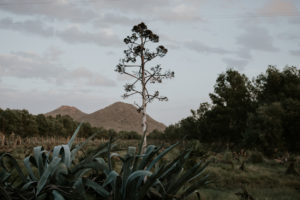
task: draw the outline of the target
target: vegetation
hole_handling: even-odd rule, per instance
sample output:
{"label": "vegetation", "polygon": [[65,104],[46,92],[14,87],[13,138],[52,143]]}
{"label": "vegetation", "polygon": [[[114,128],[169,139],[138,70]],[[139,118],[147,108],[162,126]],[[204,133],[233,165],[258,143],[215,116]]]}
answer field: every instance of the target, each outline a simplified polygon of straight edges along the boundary
{"label": "vegetation", "polygon": [[[193,193],[200,187],[207,184],[209,181],[208,176],[203,172],[207,165],[207,163],[200,162],[191,168],[183,171],[185,163],[188,159],[191,152],[190,150],[183,150],[176,158],[166,162],[162,162],[163,157],[180,144],[178,143],[172,145],[167,148],[157,147],[153,145],[148,146],[144,154],[136,154],[136,147],[129,147],[125,156],[112,152],[114,146],[112,137],[107,144],[101,145],[80,159],[76,159],[76,155],[95,135],[91,136],[88,140],[74,147],[73,143],[79,131],[80,125],[67,144],[63,145],[55,146],[52,151],[47,151],[41,146],[34,147],[33,156],[28,156],[23,160],[24,170],[14,157],[7,153],[1,153],[0,158],[0,197],[5,200],[14,199],[53,199],[57,200],[66,199],[112,199],[116,200],[151,199],[185,199]],[[113,169],[113,159],[115,157],[122,161],[121,170]]]}
{"label": "vegetation", "polygon": [[[142,100],[141,105],[137,105],[138,107],[138,111],[142,113],[142,126],[143,134],[142,147],[144,151],[147,145],[147,120],[146,118],[147,114],[146,110],[147,104],[151,102],[155,99],[162,101],[166,101],[167,97],[160,96],[159,91],[151,92],[148,87],[148,84],[161,83],[163,79],[174,78],[174,72],[168,71],[163,73],[160,65],[150,67],[150,69],[146,68],[146,64],[152,60],[157,57],[161,57],[165,56],[168,50],[164,46],[160,45],[153,51],[148,48],[152,45],[147,43],[151,42],[154,43],[159,43],[159,36],[150,31],[144,23],[140,23],[132,28],[132,35],[128,36],[124,39],[124,43],[128,45],[128,49],[124,51],[125,57],[116,67],[116,72],[127,75],[133,78],[133,82],[125,85],[124,87],[125,91],[124,98],[137,94],[141,96]],[[137,64],[136,63],[138,59],[141,63]],[[130,71],[127,69],[135,69]]]}
{"label": "vegetation", "polygon": [[[13,134],[19,136],[23,138],[40,137],[70,137],[72,132],[74,132],[79,123],[73,120],[70,116],[66,115],[62,116],[57,114],[56,117],[48,116],[42,115],[44,114],[34,115],[30,114],[27,110],[16,110],[8,109],[4,110],[0,109],[0,132],[8,137],[9,135]],[[92,127],[89,123],[85,122],[81,124],[81,128],[79,132],[79,136],[86,138],[90,136],[94,133],[97,133],[98,138],[108,139],[112,136],[118,136],[123,139],[139,139],[140,135],[133,131],[121,131],[118,133],[112,129],[108,130],[102,128]]]}
{"label": "vegetation", "polygon": [[239,149],[243,148],[259,150],[267,155],[273,155],[279,152],[287,151],[296,153],[300,153],[300,135],[298,130],[300,129],[300,70],[295,67],[286,67],[281,71],[273,66],[269,66],[265,74],[261,74],[251,81],[244,75],[235,70],[230,69],[218,76],[214,89],[214,93],[210,93],[211,104],[207,103],[201,103],[199,109],[192,111],[192,116],[185,118],[178,123],[167,128],[163,137],[168,138],[180,138],[186,135],[188,139],[197,139],[204,143],[213,144],[218,144],[224,148],[228,148]]}

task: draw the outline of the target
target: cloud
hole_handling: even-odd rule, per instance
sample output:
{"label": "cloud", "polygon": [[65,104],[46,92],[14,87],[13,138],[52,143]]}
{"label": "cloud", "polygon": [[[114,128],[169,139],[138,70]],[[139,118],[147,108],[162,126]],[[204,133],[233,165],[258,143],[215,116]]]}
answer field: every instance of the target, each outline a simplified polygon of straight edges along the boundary
{"label": "cloud", "polygon": [[239,70],[243,70],[245,66],[249,63],[249,60],[245,59],[240,59],[228,58],[224,58],[222,59],[227,65],[227,67],[231,67],[241,69]]}
{"label": "cloud", "polygon": [[174,6],[170,9],[166,10],[160,10],[159,15],[160,20],[164,20],[168,22],[173,21],[190,21],[188,22],[195,21],[202,21],[202,19],[199,15],[198,9],[192,5],[180,4]]}
{"label": "cloud", "polygon": [[0,0],[0,7],[3,11],[8,12],[19,15],[35,16],[39,17],[41,16],[46,17],[52,20],[54,19],[65,20],[80,22],[85,22],[90,20],[97,16],[96,12],[92,8],[87,5],[87,0],[81,3],[77,2],[77,4],[71,1],[62,0],[40,1],[31,1],[9,0]]}
{"label": "cloud", "polygon": [[121,25],[132,26],[135,24],[140,23],[140,19],[135,18],[133,17],[129,17],[125,15],[118,13],[114,13],[110,12],[112,13],[103,13],[98,19],[94,20],[94,23],[93,23],[95,27],[107,26],[116,25]]}
{"label": "cloud", "polygon": [[[141,21],[158,21],[171,22],[198,21],[200,20],[198,7],[202,4],[203,1],[197,0],[184,1],[158,0],[145,1],[135,0],[101,0],[93,1],[95,0],[77,1],[56,0],[46,1],[27,1],[22,2],[19,0],[0,0],[0,8],[4,11],[19,15],[35,17],[41,17],[45,18],[49,21],[57,20],[62,21],[69,21],[79,23],[91,23],[97,25],[111,26],[118,25],[132,25],[140,22]],[[130,17],[126,14],[126,15],[120,13],[130,13]]]}
{"label": "cloud", "polygon": [[194,41],[188,41],[184,42],[184,46],[191,50],[201,53],[205,53],[210,54],[208,53],[220,54],[222,55],[232,53],[232,52],[222,48],[216,47],[211,47],[198,41]]}
{"label": "cloud", "polygon": [[94,72],[82,67],[81,68],[69,69],[65,68],[55,60],[53,60],[53,56],[58,59],[58,53],[51,49],[42,56],[34,53],[28,52],[15,52],[7,54],[0,54],[0,78],[8,77],[12,77],[26,79],[36,79],[40,80],[45,81],[52,84],[83,84],[89,86],[103,86],[108,87],[117,85],[114,81],[96,72]]}
{"label": "cloud", "polygon": [[258,10],[258,14],[262,16],[295,16],[299,15],[299,12],[293,2],[289,0],[270,0],[266,2],[262,8]]}
{"label": "cloud", "polygon": [[30,33],[46,37],[51,37],[54,35],[54,31],[55,31],[53,27],[49,27],[45,26],[45,24],[39,20],[33,20],[19,21],[17,22],[12,19],[7,17],[0,20],[0,29],[8,30],[12,30],[17,31]]}
{"label": "cloud", "polygon": [[122,43],[120,40],[114,33],[111,29],[102,29],[97,32],[89,32],[83,31],[77,26],[69,26],[68,28],[61,30],[57,30],[52,27],[48,26],[44,23],[39,20],[35,20],[15,21],[11,18],[4,18],[0,20],[0,29],[17,31],[24,32],[45,37],[57,37],[66,42],[71,44],[82,43],[87,43],[94,44],[100,46],[116,46]]}
{"label": "cloud", "polygon": [[279,49],[274,46],[273,43],[273,39],[271,35],[269,34],[268,30],[262,27],[254,25],[244,26],[244,30],[243,34],[237,37],[237,44],[250,50],[257,50],[269,52],[275,52],[279,50]]}
{"label": "cloud", "polygon": [[296,56],[300,56],[300,50],[291,50],[289,51],[291,55]]}
{"label": "cloud", "polygon": [[241,60],[248,60],[252,59],[252,55],[253,51],[272,52],[278,52],[279,48],[275,47],[273,43],[274,43],[273,39],[268,30],[254,23],[249,22],[247,23],[242,22],[240,26],[242,28],[243,32],[243,33],[236,38],[236,42],[238,46],[238,51],[237,49],[236,54],[240,59]]}
{"label": "cloud", "polygon": [[63,40],[64,41],[72,44],[77,43],[88,43],[95,44],[101,46],[117,46],[121,44],[121,40],[115,35],[111,29],[103,29],[99,32],[95,33],[85,32],[81,31],[77,26],[73,26],[61,31],[57,31],[56,36]]}

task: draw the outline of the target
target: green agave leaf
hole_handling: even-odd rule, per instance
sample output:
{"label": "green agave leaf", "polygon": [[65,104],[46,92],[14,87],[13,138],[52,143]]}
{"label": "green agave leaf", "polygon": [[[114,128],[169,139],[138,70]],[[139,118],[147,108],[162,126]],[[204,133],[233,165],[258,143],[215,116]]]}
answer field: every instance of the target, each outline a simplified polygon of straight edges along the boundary
{"label": "green agave leaf", "polygon": [[55,146],[53,152],[53,157],[60,157],[61,154],[62,162],[69,168],[70,168],[72,159],[71,157],[71,153],[70,149],[68,145],[58,145],[60,146]]}
{"label": "green agave leaf", "polygon": [[202,175],[203,175],[204,171],[205,173],[204,169],[208,166],[209,162],[206,162],[203,166],[199,168],[195,174],[196,174],[196,175],[188,180],[188,182],[190,182],[196,179]]}
{"label": "green agave leaf", "polygon": [[77,179],[73,185],[73,187],[77,192],[78,190],[78,192],[81,196],[82,197],[84,198],[82,199],[87,199],[86,193],[83,182],[83,180],[81,177]]}
{"label": "green agave leaf", "polygon": [[144,199],[144,198],[149,191],[149,189],[153,186],[158,184],[163,190],[166,194],[164,186],[162,184],[159,180],[159,178],[164,171],[166,171],[166,170],[168,166],[161,166],[158,171],[150,176],[147,180],[144,185],[140,187],[141,183],[141,178],[136,186],[136,190],[138,190],[139,188],[140,192],[138,194],[138,199],[140,200]]}
{"label": "green agave leaf", "polygon": [[[198,174],[199,167],[201,166],[202,162],[200,162],[186,172],[181,176],[178,179],[174,180],[173,184],[171,184],[167,191],[170,194],[176,194],[182,186],[195,176],[199,175]],[[201,169],[200,173],[202,171]]]}
{"label": "green agave leaf", "polygon": [[160,159],[174,148],[180,143],[178,142],[174,144],[169,147],[162,152],[151,162],[147,168],[147,170],[151,170],[151,169]]}
{"label": "green agave leaf", "polygon": [[130,175],[132,171],[131,166],[134,159],[134,157],[130,156],[127,154],[125,157],[122,168],[122,180],[125,181],[126,181],[129,176]]}
{"label": "green agave leaf", "polygon": [[0,173],[0,183],[6,184],[4,183],[10,178],[11,174],[12,173],[7,172],[4,168]]}
{"label": "green agave leaf", "polygon": [[115,181],[116,177],[120,175],[115,171],[113,171],[115,170],[111,171],[103,184],[103,187],[105,187],[109,184],[110,184]]}
{"label": "green agave leaf", "polygon": [[62,162],[64,162],[64,164],[68,167],[66,168],[70,168],[71,164],[71,153],[70,149],[68,145],[62,145],[62,151],[61,149],[62,153]]}
{"label": "green agave leaf", "polygon": [[[57,167],[55,171],[53,172],[55,175],[55,184],[60,185],[64,185],[65,183],[65,176],[68,175],[68,169],[66,165],[62,162],[60,162]],[[53,175],[54,174],[50,174],[51,178]]]}
{"label": "green agave leaf", "polygon": [[59,145],[54,147],[52,157],[54,158],[55,157],[59,157],[62,146],[63,145]]}
{"label": "green agave leaf", "polygon": [[39,176],[41,176],[44,170],[44,163],[45,155],[42,155],[46,152],[44,151],[42,146],[36,146],[38,147],[34,147],[33,152],[34,150],[34,155],[33,155],[36,162],[39,174]]}
{"label": "green agave leaf", "polygon": [[[91,158],[93,159],[96,158],[104,153],[108,152],[108,147],[106,143],[105,145],[101,145],[99,149],[98,147],[98,151],[93,155],[92,156]],[[113,149],[116,145],[117,144],[111,144],[111,149]]]}
{"label": "green agave leaf", "polygon": [[31,163],[35,162],[35,161],[34,157],[30,156],[26,156],[28,157],[24,158],[23,163],[24,161],[24,165],[31,179],[31,180],[36,181],[38,180],[34,174],[31,166]]}
{"label": "green agave leaf", "polygon": [[176,174],[174,173],[180,171],[180,170],[183,165],[183,164],[188,157],[190,155],[191,151],[185,151],[183,152],[176,158],[170,163],[166,166],[168,166],[167,169],[160,177],[161,180],[165,178],[170,176],[172,174]]}
{"label": "green agave leaf", "polygon": [[102,171],[107,175],[109,174],[109,170],[108,167],[105,162],[103,158],[96,158],[93,160],[88,162],[84,162],[80,163],[74,167],[71,171],[72,174],[77,173],[81,173],[81,171],[86,169],[88,168],[93,169],[97,171],[101,170]]}
{"label": "green agave leaf", "polygon": [[51,173],[52,174],[53,174],[58,166],[59,162],[60,164],[61,158],[57,157],[54,157],[49,165],[45,170],[40,178],[40,180],[38,182],[37,187],[37,191],[36,196],[38,196],[38,195],[46,184]]}
{"label": "green agave leaf", "polygon": [[71,162],[74,161],[76,155],[79,150],[81,149],[91,140],[98,134],[96,133],[94,134],[87,139],[82,143],[74,148],[71,152]]}
{"label": "green agave leaf", "polygon": [[86,186],[91,188],[101,196],[105,198],[106,198],[111,194],[106,190],[102,187],[102,186],[95,182],[89,179],[86,179],[85,184]]}
{"label": "green agave leaf", "polygon": [[129,146],[128,149],[128,155],[131,156],[135,156],[136,151],[136,147],[132,146]]}
{"label": "green agave leaf", "polygon": [[[131,185],[134,179],[141,177],[150,176],[152,175],[152,172],[147,170],[138,170],[129,175],[127,181],[126,179],[123,185],[122,184],[123,195],[123,199],[127,198],[126,197],[126,193],[127,187],[128,189]],[[131,192],[133,192],[132,190]]]}
{"label": "green agave leaf", "polygon": [[117,176],[114,181],[113,188],[113,200],[122,200],[122,180],[120,176]]}
{"label": "green agave leaf", "polygon": [[46,193],[44,193],[40,195],[35,199],[38,200],[43,200],[47,199],[48,194]]}
{"label": "green agave leaf", "polygon": [[[143,158],[139,164],[140,165],[136,168],[139,170],[140,170],[144,169],[149,162],[150,162],[153,157],[161,148],[158,148],[154,145],[150,145],[146,148],[145,155],[144,153]],[[134,166],[134,170],[135,172],[135,168]]]}
{"label": "green agave leaf", "polygon": [[110,137],[110,139],[108,143],[108,152],[107,156],[109,171],[111,171],[112,170],[111,157],[110,158],[111,151],[112,137]]}
{"label": "green agave leaf", "polygon": [[69,148],[72,149],[72,146],[75,139],[79,131],[82,124],[82,122],[81,122],[73,134],[71,138],[68,143]]}
{"label": "green agave leaf", "polygon": [[30,181],[28,182],[22,186],[21,191],[25,191],[29,189],[30,189],[31,186],[37,183],[37,181]]}
{"label": "green agave leaf", "polygon": [[19,165],[15,158],[13,158],[10,154],[6,153],[3,153],[0,157],[0,164],[3,169],[5,169],[5,171],[8,171],[5,166],[4,163],[4,158],[7,157],[12,163],[14,170],[15,168],[17,172],[23,183],[26,182],[26,178]]}
{"label": "green agave leaf", "polygon": [[0,196],[4,198],[4,200],[12,200],[12,199],[9,194],[7,190],[6,192],[6,189],[4,187],[0,186]]}
{"label": "green agave leaf", "polygon": [[65,200],[65,199],[57,190],[53,190],[52,193],[54,200]]}
{"label": "green agave leaf", "polygon": [[208,182],[209,176],[210,175],[206,175],[206,176],[202,178],[197,182],[193,184],[187,189],[185,190],[181,196],[181,199],[185,199],[190,195],[195,192],[196,192],[197,189],[199,189],[199,187],[206,185],[210,182]]}
{"label": "green agave leaf", "polygon": [[82,178],[83,175],[91,170],[91,168],[86,168],[84,169],[83,169],[79,171],[74,174],[75,179]]}

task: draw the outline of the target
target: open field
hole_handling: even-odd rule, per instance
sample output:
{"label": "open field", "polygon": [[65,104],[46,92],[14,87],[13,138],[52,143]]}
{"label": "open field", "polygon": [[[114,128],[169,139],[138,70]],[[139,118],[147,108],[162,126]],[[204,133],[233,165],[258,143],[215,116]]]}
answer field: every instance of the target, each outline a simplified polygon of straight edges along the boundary
{"label": "open field", "polygon": [[[299,157],[296,157],[295,168],[298,174],[291,174],[287,175],[286,172],[290,161],[282,162],[279,160],[263,157],[256,159],[251,158],[251,155],[255,153],[248,152],[248,155],[239,156],[235,153],[229,152],[216,153],[208,151],[204,157],[193,156],[193,160],[185,168],[191,167],[195,163],[201,160],[211,161],[206,170],[215,181],[204,188],[200,188],[201,199],[206,200],[230,199],[231,200],[246,199],[235,194],[238,193],[243,193],[243,189],[256,200],[296,200],[300,199],[300,178],[299,174],[300,170],[300,166]],[[26,155],[32,154],[32,150],[34,146],[42,145],[49,150],[53,148],[53,146],[64,143],[69,139],[67,138],[31,138],[29,139],[23,140],[19,143],[8,142],[4,145],[0,147],[0,151],[10,152],[19,162],[21,164]],[[118,151],[121,155],[124,153],[128,146],[137,146],[139,140],[120,140],[116,142]],[[106,142],[106,140],[97,139],[88,143],[87,147],[79,153],[83,155],[100,144]],[[176,149],[165,158],[167,160],[177,156],[183,147],[184,145]],[[115,160],[114,165],[117,170],[121,170],[118,168],[119,160]],[[159,145],[160,141],[150,140],[149,143]],[[78,138],[76,142],[77,143],[83,142],[84,138]],[[195,196],[189,199],[197,199],[195,194]],[[243,170],[241,168],[243,162]]]}

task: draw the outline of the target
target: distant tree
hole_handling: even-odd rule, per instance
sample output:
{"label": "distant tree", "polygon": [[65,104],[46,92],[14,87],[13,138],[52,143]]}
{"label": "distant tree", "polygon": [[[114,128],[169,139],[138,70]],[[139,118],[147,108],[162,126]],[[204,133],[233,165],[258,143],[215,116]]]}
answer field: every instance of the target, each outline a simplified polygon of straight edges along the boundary
{"label": "distant tree", "polygon": [[253,101],[254,96],[253,93],[253,87],[251,83],[246,76],[233,69],[229,69],[224,73],[220,74],[217,79],[214,89],[214,93],[209,94],[213,104],[210,115],[211,125],[213,125],[216,130],[212,130],[223,134],[221,138],[232,142],[238,142],[241,138],[241,134],[245,131],[247,122],[248,114],[254,110]]}
{"label": "distant tree", "polygon": [[[273,128],[271,132],[269,127],[268,131],[280,138],[279,140],[278,146],[286,145],[285,148],[293,152],[300,152],[300,133],[299,135],[300,124],[300,70],[295,67],[291,66],[292,67],[287,66],[281,71],[274,66],[269,66],[265,73],[258,76],[255,80],[256,85],[255,89],[256,93],[256,99],[258,108],[262,107],[267,108],[273,105],[281,105],[279,110],[279,106],[277,106],[277,114],[281,109],[281,116],[272,114],[268,120],[272,127],[277,126],[280,124],[281,128]],[[257,130],[263,133],[265,129],[262,128],[261,123],[257,119],[255,124],[251,123],[255,128],[259,127],[261,128]],[[256,112],[256,116],[261,116],[260,112]],[[253,127],[248,127],[251,128],[253,131]],[[271,108],[276,108],[274,106]],[[256,111],[260,111],[259,109]]]}
{"label": "distant tree", "polygon": [[144,23],[140,23],[132,28],[132,34],[124,39],[124,43],[128,46],[128,49],[124,50],[125,58],[120,60],[120,63],[116,67],[115,71],[121,74],[127,75],[133,79],[132,83],[127,83],[124,87],[125,91],[124,98],[137,94],[141,96],[142,100],[141,105],[136,104],[138,107],[138,111],[142,112],[142,119],[143,139],[141,143],[139,151],[145,148],[147,144],[147,124],[146,113],[147,104],[151,102],[155,99],[162,101],[166,101],[168,97],[160,96],[159,91],[151,93],[148,87],[149,84],[160,83],[165,79],[174,77],[174,72],[170,71],[162,72],[162,67],[159,65],[146,67],[150,61],[157,57],[161,57],[165,56],[168,50],[162,45],[158,46],[154,51],[149,49],[150,45],[150,42],[155,43],[159,43],[159,36],[150,31]]}

